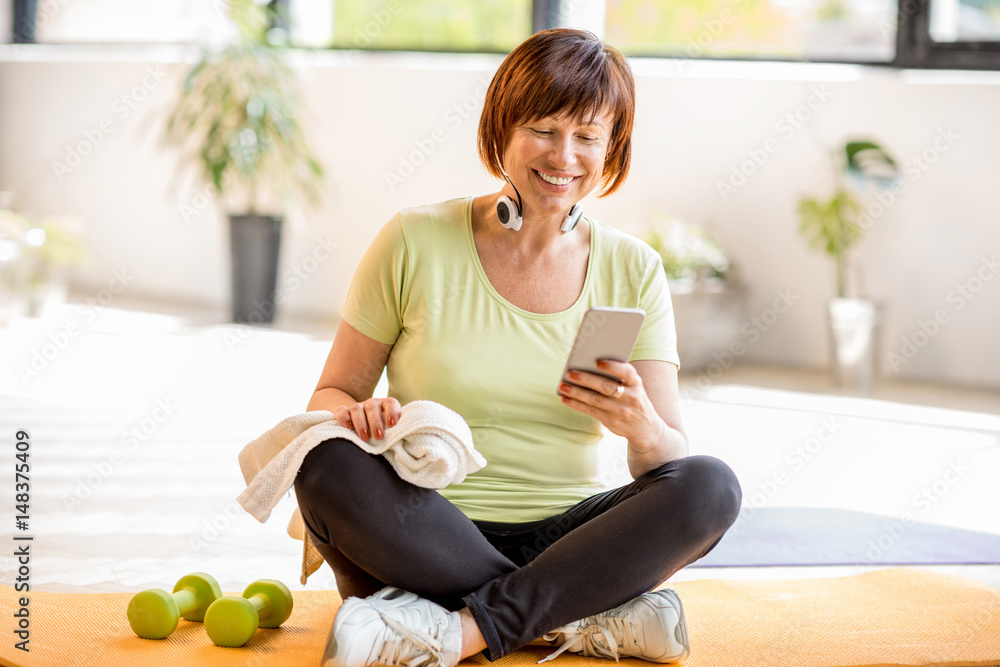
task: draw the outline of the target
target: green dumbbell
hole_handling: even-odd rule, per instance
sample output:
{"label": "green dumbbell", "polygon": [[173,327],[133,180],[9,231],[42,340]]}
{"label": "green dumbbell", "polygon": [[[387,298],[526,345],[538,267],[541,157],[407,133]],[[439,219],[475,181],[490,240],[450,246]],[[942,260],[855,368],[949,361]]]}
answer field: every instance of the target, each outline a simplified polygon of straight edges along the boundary
{"label": "green dumbbell", "polygon": [[136,594],[131,600],[127,609],[127,615],[130,626],[139,637],[149,639],[163,639],[176,630],[180,616],[190,621],[202,622],[211,604],[222,597],[221,588],[215,579],[206,573],[198,572],[182,577],[175,586],[171,595],[162,589],[150,589]]}
{"label": "green dumbbell", "polygon": [[277,628],[291,615],[293,604],[293,599],[290,590],[278,580],[261,579],[246,588],[241,597],[231,596],[221,597],[210,605],[204,617],[205,628],[212,642],[217,646],[236,647],[246,644],[254,635],[259,627],[268,628]]}

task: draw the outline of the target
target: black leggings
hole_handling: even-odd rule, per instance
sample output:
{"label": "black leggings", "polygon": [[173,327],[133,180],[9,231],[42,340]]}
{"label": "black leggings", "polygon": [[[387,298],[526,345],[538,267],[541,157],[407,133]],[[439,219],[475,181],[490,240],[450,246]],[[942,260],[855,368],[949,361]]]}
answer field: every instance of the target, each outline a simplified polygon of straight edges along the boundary
{"label": "black leggings", "polygon": [[613,608],[657,586],[681,568],[708,553],[737,518],[742,496],[737,478],[724,462],[704,455],[678,459],[645,474],[625,486],[595,495],[551,518],[529,523],[501,524],[472,521],[436,491],[419,487],[402,480],[383,457],[369,455],[347,439],[333,439],[316,446],[305,458],[295,481],[296,497],[310,537],[335,574],[341,595],[366,597],[389,585],[413,592],[455,611],[468,605],[487,643],[486,656],[493,661],[559,626]]}

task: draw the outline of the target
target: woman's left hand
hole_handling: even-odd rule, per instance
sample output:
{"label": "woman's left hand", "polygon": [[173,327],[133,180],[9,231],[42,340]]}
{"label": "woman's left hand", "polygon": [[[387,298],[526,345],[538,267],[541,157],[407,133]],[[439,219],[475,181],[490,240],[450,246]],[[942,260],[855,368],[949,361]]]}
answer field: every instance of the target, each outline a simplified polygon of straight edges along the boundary
{"label": "woman's left hand", "polygon": [[642,454],[656,448],[662,438],[665,424],[649,399],[638,371],[629,363],[601,359],[598,363],[600,370],[621,378],[620,383],[608,378],[582,371],[572,371],[567,375],[568,382],[560,382],[559,391],[563,404],[577,411],[597,419],[612,432],[627,439],[631,450],[636,454]]}

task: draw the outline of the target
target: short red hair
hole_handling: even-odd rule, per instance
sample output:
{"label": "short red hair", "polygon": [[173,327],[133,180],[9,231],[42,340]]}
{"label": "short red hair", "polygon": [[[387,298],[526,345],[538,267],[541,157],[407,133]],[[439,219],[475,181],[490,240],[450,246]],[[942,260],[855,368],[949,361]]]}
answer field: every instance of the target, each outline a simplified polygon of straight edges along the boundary
{"label": "short red hair", "polygon": [[616,49],[603,43],[591,32],[572,29],[550,29],[533,34],[507,56],[494,76],[488,89],[478,130],[478,150],[481,160],[490,174],[503,179],[503,153],[514,126],[548,117],[569,114],[582,121],[590,121],[606,111],[611,112],[612,128],[601,184],[606,189],[599,196],[607,196],[619,188],[628,174],[631,157],[631,142],[635,105],[634,78],[625,57]]}

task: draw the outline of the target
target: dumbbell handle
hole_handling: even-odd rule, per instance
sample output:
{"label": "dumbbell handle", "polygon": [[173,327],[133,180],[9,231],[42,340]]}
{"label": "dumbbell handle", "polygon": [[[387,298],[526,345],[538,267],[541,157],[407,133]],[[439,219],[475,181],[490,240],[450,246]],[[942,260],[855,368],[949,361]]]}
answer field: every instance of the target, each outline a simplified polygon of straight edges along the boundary
{"label": "dumbbell handle", "polygon": [[245,599],[251,602],[257,611],[259,618],[264,619],[269,615],[271,604],[270,598],[264,595],[258,594]]}
{"label": "dumbbell handle", "polygon": [[198,606],[198,600],[194,592],[190,589],[184,588],[172,594],[180,616],[184,616],[193,610]]}

